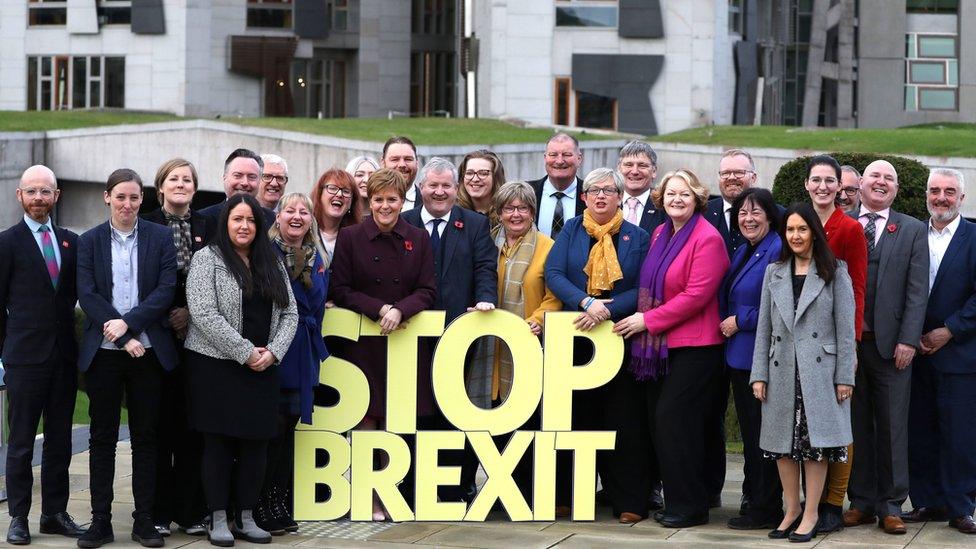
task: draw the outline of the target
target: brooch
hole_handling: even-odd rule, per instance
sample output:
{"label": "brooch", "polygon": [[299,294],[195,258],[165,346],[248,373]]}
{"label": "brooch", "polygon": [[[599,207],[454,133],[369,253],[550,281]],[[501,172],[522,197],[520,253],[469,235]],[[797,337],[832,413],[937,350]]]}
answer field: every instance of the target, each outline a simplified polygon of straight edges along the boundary
{"label": "brooch", "polygon": [[461,221],[459,220],[454,222],[455,227],[459,229],[463,229],[464,225],[465,224]]}
{"label": "brooch", "polygon": [[893,223],[887,226],[887,231],[890,233],[894,233],[897,229],[897,225]]}
{"label": "brooch", "polygon": [[404,240],[404,246],[406,251],[412,251],[413,249],[413,245],[412,241],[408,240]]}
{"label": "brooch", "polygon": [[62,242],[62,247],[65,248],[70,248],[69,242],[65,240],[63,241]]}

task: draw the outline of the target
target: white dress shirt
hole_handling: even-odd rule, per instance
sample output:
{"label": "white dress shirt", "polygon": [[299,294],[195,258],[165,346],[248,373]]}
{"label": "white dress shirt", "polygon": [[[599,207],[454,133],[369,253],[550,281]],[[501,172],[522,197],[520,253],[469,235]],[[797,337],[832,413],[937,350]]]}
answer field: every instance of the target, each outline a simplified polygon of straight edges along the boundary
{"label": "white dress shirt", "polygon": [[732,206],[731,203],[724,199],[724,196],[722,200],[723,204],[723,213],[725,220],[726,224],[726,228],[731,232],[731,224],[730,219]]}
{"label": "white dress shirt", "polygon": [[439,224],[438,231],[438,235],[441,239],[450,217],[450,209],[445,215],[438,217],[433,216],[424,205],[421,209],[421,218],[425,228],[430,236],[433,236],[433,219],[439,219],[443,220],[443,223]]}
{"label": "white dress shirt", "polygon": [[[557,199],[552,195],[558,191],[547,177],[543,184],[541,200],[539,206],[539,215],[538,230],[550,237]],[[564,222],[576,216],[577,179],[574,177],[571,184],[561,192],[566,193],[560,200],[563,207],[563,220]]]}
{"label": "white dress shirt", "polygon": [[930,256],[929,289],[931,291],[941,263],[949,245],[961,222],[961,215],[957,214],[955,218],[940,232],[929,221],[928,241]]}

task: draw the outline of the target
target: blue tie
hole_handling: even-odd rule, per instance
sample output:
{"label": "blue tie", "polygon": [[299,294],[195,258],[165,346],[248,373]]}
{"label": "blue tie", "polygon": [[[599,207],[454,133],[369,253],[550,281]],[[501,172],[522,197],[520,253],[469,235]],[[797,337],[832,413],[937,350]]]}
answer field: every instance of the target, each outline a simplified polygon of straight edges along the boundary
{"label": "blue tie", "polygon": [[440,223],[444,221],[443,219],[433,219],[432,222],[431,243],[435,258],[435,259],[439,258],[440,233],[438,229]]}

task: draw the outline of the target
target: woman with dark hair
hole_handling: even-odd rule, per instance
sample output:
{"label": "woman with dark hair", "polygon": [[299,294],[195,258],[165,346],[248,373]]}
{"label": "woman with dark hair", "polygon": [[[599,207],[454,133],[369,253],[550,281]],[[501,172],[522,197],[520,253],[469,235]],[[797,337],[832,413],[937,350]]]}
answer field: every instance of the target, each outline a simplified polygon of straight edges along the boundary
{"label": "woman with dark hair", "polygon": [[[190,325],[186,341],[190,426],[204,434],[203,475],[204,488],[211,515],[208,537],[213,545],[232,546],[235,536],[256,543],[269,543],[271,534],[255,525],[252,511],[257,503],[265,474],[268,441],[278,434],[279,381],[277,363],[284,357],[295,334],[298,322],[295,302],[284,266],[269,241],[260,204],[248,193],[230,196],[221,212],[213,243],[193,256],[187,282],[187,296],[190,312]],[[228,529],[228,508],[234,472],[234,494],[239,514]]]}
{"label": "woman with dark hair", "polygon": [[[852,287],[845,263],[835,259],[815,212],[807,203],[797,203],[787,210],[781,237],[784,241],[779,261],[767,267],[763,284],[750,379],[754,396],[763,404],[760,445],[766,457],[776,460],[786,502],[785,515],[777,528],[769,533],[770,538],[786,538],[798,542],[808,541],[818,534],[818,495],[822,492],[829,462],[847,461],[847,446],[852,440],[849,399],[854,385],[855,346],[852,336],[855,318]],[[805,508],[800,508],[800,466],[802,462],[807,496]]]}
{"label": "woman with dark hair", "polygon": [[[200,475],[200,461],[202,453],[202,439],[199,434],[190,430],[187,423],[185,367],[181,364],[164,375],[157,433],[157,448],[156,497],[153,512],[154,523],[161,534],[168,537],[173,520],[188,534],[197,535],[205,533],[203,522],[206,510]],[[212,228],[209,219],[190,207],[198,185],[197,171],[190,162],[181,158],[173,158],[159,167],[154,180],[157,196],[162,207],[141,216],[144,220],[168,227],[171,231],[177,259],[177,280],[174,300],[169,310],[168,319],[181,353],[188,327],[189,313],[186,300],[186,279],[192,255],[206,245]]]}
{"label": "woman with dark hair", "polygon": [[498,156],[489,150],[481,149],[467,154],[459,165],[458,174],[461,180],[458,189],[458,204],[463,208],[479,212],[489,217],[490,228],[494,229],[499,224],[499,214],[495,209],[494,196],[506,180],[503,166]]}
{"label": "woman with dark hair", "polygon": [[359,223],[361,219],[361,199],[354,178],[343,170],[331,169],[322,174],[311,193],[311,198],[313,206],[313,215],[318,226],[318,233],[325,255],[323,259],[327,268],[331,265],[339,230],[343,227]]}
{"label": "woman with dark hair", "polygon": [[768,529],[777,526],[782,518],[782,491],[775,463],[763,458],[759,445],[761,418],[761,406],[753,396],[749,380],[751,372],[761,292],[766,266],[780,258],[781,240],[779,236],[779,211],[771,193],[767,189],[751,188],[742,192],[732,203],[730,218],[731,230],[742,235],[746,242],[735,251],[719,292],[720,330],[726,339],[725,352],[726,370],[730,379],[743,445],[745,477],[744,493],[751,502],[746,513],[729,519],[728,526],[733,529]]}
{"label": "woman with dark hair", "polygon": [[[862,334],[868,261],[867,244],[863,228],[857,220],[849,216],[840,208],[836,206],[836,197],[841,188],[842,169],[839,163],[830,155],[819,155],[811,158],[808,163],[805,186],[827,238],[827,243],[835,257],[846,262],[853,288],[855,308],[855,320],[854,327],[856,340],[860,342]],[[843,528],[842,507],[847,490],[853,458],[853,444],[848,449],[848,460],[830,463],[826,489],[821,502],[819,531],[826,533]]]}
{"label": "woman with dark hair", "polygon": [[167,318],[173,299],[176,282],[177,260],[171,230],[153,223],[139,223],[138,212],[143,196],[141,179],[132,169],[118,169],[109,176],[103,198],[110,211],[110,219],[81,235],[78,242],[77,284],[79,303],[87,317],[78,356],[79,370],[84,374],[86,390],[89,396],[91,501],[93,519],[89,528],[78,541],[79,547],[94,548],[114,540],[111,518],[116,453],[123,393],[127,401],[132,450],[132,486],[134,505],[132,539],[148,547],[161,547],[164,540],[153,524],[152,510],[155,497],[156,429],[164,371],[173,371],[180,359]]}

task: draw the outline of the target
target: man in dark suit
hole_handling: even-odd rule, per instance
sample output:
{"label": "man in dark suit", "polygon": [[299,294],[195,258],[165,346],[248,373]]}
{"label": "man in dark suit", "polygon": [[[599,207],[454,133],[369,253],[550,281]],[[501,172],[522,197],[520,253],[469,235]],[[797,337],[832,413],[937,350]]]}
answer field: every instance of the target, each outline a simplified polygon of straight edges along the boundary
{"label": "man in dark suit", "polygon": [[653,235],[654,230],[668,218],[663,210],[656,209],[650,196],[652,191],[657,172],[657,153],[644,141],[635,140],[626,144],[619,152],[617,170],[625,179],[625,193],[622,199],[622,208],[625,220],[644,229],[649,235]]}
{"label": "man in dark suit", "polygon": [[578,174],[583,158],[577,139],[569,134],[557,133],[548,140],[544,157],[547,176],[528,182],[535,191],[538,207],[536,211],[536,225],[540,231],[554,239],[558,236],[566,220],[581,214],[586,207],[581,195],[582,181]]}
{"label": "man in dark suit", "polygon": [[6,462],[6,488],[11,519],[6,542],[17,545],[29,544],[31,540],[27,522],[33,481],[31,467],[35,438],[40,418],[44,417],[44,439],[41,472],[42,511],[40,521],[40,532],[77,537],[84,532],[66,511],[69,492],[68,469],[71,457],[71,424],[77,389],[77,375],[74,368],[77,352],[74,330],[74,310],[77,299],[76,278],[77,235],[54,225],[50,215],[59,197],[55,176],[48,167],[36,165],[23,172],[16,194],[25,212],[23,220],[0,234],[0,357],[4,363],[8,400],[9,435]]}
{"label": "man in dark suit", "polygon": [[[256,197],[263,173],[264,163],[260,155],[248,149],[240,148],[233,151],[225,161],[223,176],[223,183],[226,197],[242,193],[246,193]],[[212,226],[216,227],[224,202],[220,202],[199,210],[200,214],[209,219]],[[274,211],[265,207],[261,207],[268,227],[274,223],[275,215]]]}
{"label": "man in dark suit", "polygon": [[919,356],[912,375],[910,414],[908,418],[910,496],[915,509],[902,517],[908,522],[939,521],[949,518],[949,525],[963,533],[976,534],[976,523],[972,517],[976,495],[976,438],[972,434],[972,423],[976,413],[976,296],[973,283],[976,278],[976,226],[958,215],[964,196],[964,176],[955,169],[933,169],[927,184],[927,207],[931,216],[927,235],[930,255],[929,292]]}
{"label": "man in dark suit", "polygon": [[891,534],[904,534],[906,530],[901,517],[901,505],[908,496],[907,429],[912,370],[911,366],[921,334],[925,314],[929,263],[929,255],[925,227],[922,222],[895,211],[890,207],[898,192],[897,172],[890,163],[879,159],[866,167],[861,186],[861,204],[859,211],[848,214],[863,225],[868,248],[868,261],[864,321],[852,408],[852,418],[855,452],[848,490],[850,509],[843,514],[844,525],[850,527],[874,522],[877,515],[885,532]]}
{"label": "man in dark suit", "polygon": [[[422,169],[419,176],[423,207],[402,213],[404,220],[413,225],[427,230],[431,236],[437,285],[434,309],[445,310],[447,324],[468,310],[487,311],[494,309],[497,302],[497,261],[498,251],[490,237],[487,217],[456,205],[458,180],[455,166],[444,158],[434,157]],[[462,457],[460,452],[445,452],[444,463],[462,467],[461,487],[443,486],[440,490],[442,499],[454,501],[472,501],[475,489],[474,481],[478,463],[469,446]],[[445,429],[453,428],[441,417],[438,428]]]}
{"label": "man in dark suit", "polygon": [[416,179],[419,159],[415,145],[410,138],[403,136],[395,136],[388,139],[384,144],[380,161],[381,167],[395,170],[403,176],[407,184],[407,188],[402,211],[409,211],[420,207],[421,203],[418,192]]}

